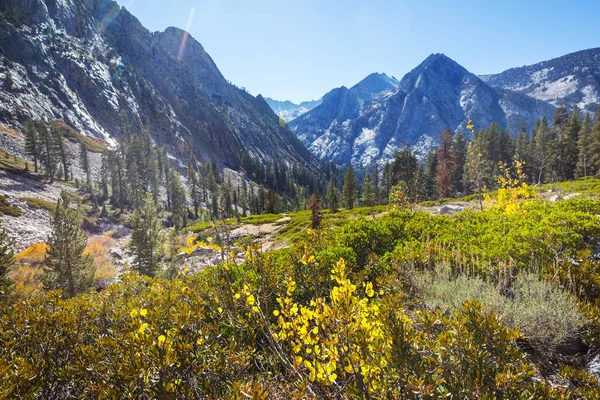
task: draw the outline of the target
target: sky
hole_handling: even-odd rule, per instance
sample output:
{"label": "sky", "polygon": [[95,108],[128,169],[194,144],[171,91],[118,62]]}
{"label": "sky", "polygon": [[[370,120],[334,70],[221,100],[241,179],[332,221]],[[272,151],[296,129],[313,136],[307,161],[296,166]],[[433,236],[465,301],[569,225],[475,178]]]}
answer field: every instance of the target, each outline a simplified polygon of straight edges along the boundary
{"label": "sky", "polygon": [[297,102],[319,98],[331,89],[344,85],[350,87],[372,72],[384,72],[399,79],[433,53],[443,53],[475,74],[499,73],[508,68],[532,64],[576,51],[600,46],[600,0],[558,1],[554,0],[300,0],[118,0],[151,31],[161,31],[170,26],[186,29],[208,52],[226,79],[256,95]]}

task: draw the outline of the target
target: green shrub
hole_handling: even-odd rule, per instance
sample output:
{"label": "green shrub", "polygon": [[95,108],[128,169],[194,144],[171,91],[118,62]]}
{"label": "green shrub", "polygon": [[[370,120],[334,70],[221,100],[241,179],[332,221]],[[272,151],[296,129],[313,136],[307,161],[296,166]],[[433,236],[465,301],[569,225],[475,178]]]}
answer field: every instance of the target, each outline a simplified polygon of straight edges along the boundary
{"label": "green shrub", "polygon": [[55,209],[56,205],[56,203],[45,200],[39,198],[29,197],[21,197],[20,200],[26,202],[27,204],[30,208],[39,209],[45,209],[51,211]]}
{"label": "green shrub", "polygon": [[17,217],[21,216],[22,212],[21,211],[18,207],[13,206],[8,203],[8,199],[4,196],[0,195],[0,211],[3,215],[7,215],[15,217]]}
{"label": "green shrub", "polygon": [[[506,283],[494,285],[478,277],[468,277],[462,274],[453,279],[448,272],[439,271],[435,273],[423,272],[416,274],[414,284],[422,295],[426,304],[433,307],[451,311],[457,310],[468,300],[477,300],[487,307],[489,311],[500,315],[504,323],[513,328],[519,328],[524,337],[540,352],[551,355],[557,346],[580,336],[583,328],[588,322],[583,314],[579,312],[577,300],[551,283],[531,274],[520,274],[507,288]],[[511,294],[507,297],[504,293]]]}

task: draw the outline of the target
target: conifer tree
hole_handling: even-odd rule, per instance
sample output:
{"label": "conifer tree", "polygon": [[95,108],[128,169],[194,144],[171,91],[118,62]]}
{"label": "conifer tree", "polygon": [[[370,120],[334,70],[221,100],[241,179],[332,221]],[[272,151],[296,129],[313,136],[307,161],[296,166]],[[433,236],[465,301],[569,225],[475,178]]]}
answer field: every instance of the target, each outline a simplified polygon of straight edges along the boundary
{"label": "conifer tree", "polygon": [[425,198],[430,199],[434,198],[436,194],[436,181],[435,176],[437,168],[437,157],[434,151],[429,151],[426,159],[423,180],[423,190]]}
{"label": "conifer tree", "polygon": [[364,177],[362,189],[361,199],[364,205],[369,207],[374,206],[375,202],[375,194],[372,185],[371,178],[369,172],[367,172]]}
{"label": "conifer tree", "polygon": [[452,143],[451,152],[454,158],[455,162],[455,167],[452,176],[452,186],[455,192],[465,193],[465,187],[463,179],[467,153],[467,142],[462,133],[458,132],[455,136]]}
{"label": "conifer tree", "polygon": [[84,143],[80,143],[80,161],[81,167],[86,176],[86,188],[91,191],[91,173],[89,161],[87,148]]}
{"label": "conifer tree", "polygon": [[437,190],[440,197],[451,197],[451,179],[455,166],[455,158],[451,151],[452,143],[452,130],[445,130],[440,136],[440,145],[436,151],[437,159],[438,160],[436,173],[437,177]]}
{"label": "conifer tree", "polygon": [[334,183],[333,177],[332,177],[328,185],[327,190],[327,201],[329,209],[331,213],[336,213],[338,210],[338,197],[337,190]]}
{"label": "conifer tree", "polygon": [[532,139],[532,144],[533,150],[532,154],[537,177],[537,183],[540,184],[545,181],[545,175],[547,175],[547,169],[550,159],[551,152],[550,151],[551,140],[550,131],[546,118],[544,117],[540,120],[540,124]]}
{"label": "conifer tree", "polygon": [[345,175],[343,187],[342,192],[342,197],[344,206],[348,209],[354,208],[354,204],[356,200],[357,194],[357,186],[352,165],[350,165],[347,170]]}
{"label": "conifer tree", "polygon": [[62,289],[64,296],[73,297],[78,293],[89,291],[94,285],[94,273],[91,256],[84,254],[87,242],[87,236],[80,228],[82,220],[79,210],[71,208],[68,194],[63,191],[51,216],[52,233],[48,239],[49,250],[47,254],[46,263],[47,268],[45,280],[46,287],[53,289]]}
{"label": "conifer tree", "polygon": [[576,174],[577,178],[590,176],[594,174],[594,171],[592,159],[592,137],[591,133],[592,129],[592,121],[589,113],[586,113],[578,135],[578,160]]}
{"label": "conifer tree", "polygon": [[128,247],[128,252],[133,258],[132,268],[141,275],[154,276],[159,267],[162,256],[162,251],[163,237],[161,231],[161,226],[156,205],[151,196],[147,194],[143,199],[140,207],[136,208],[131,219],[131,223],[132,229],[130,243]]}
{"label": "conifer tree", "polygon": [[380,194],[380,186],[379,173],[379,169],[377,164],[375,164],[374,170],[373,172],[372,179],[373,185],[372,183],[375,199],[375,204],[379,204]]}
{"label": "conifer tree", "polygon": [[565,158],[565,162],[563,174],[563,178],[566,180],[572,180],[575,178],[575,174],[578,161],[578,138],[582,123],[580,113],[578,107],[575,105],[572,113],[567,121],[564,134]]}
{"label": "conifer tree", "polygon": [[310,207],[311,211],[311,228],[316,229],[320,228],[321,222],[321,218],[322,218],[320,210],[320,201],[318,193],[313,193],[311,197]]}
{"label": "conifer tree", "polygon": [[179,231],[188,224],[188,219],[187,200],[185,191],[178,174],[171,168],[169,170],[170,178],[169,178],[172,208],[173,222],[175,231]]}
{"label": "conifer tree", "polygon": [[0,229],[0,300],[3,295],[6,295],[11,284],[10,280],[8,279],[7,275],[9,268],[13,265],[14,261],[14,254],[12,248],[12,242],[4,230]]}
{"label": "conifer tree", "polygon": [[515,149],[515,154],[514,159],[520,161],[525,162],[525,166],[524,170],[528,170],[531,163],[529,153],[529,144],[528,135],[525,122],[523,121],[517,137]]}
{"label": "conifer tree", "polygon": [[199,216],[199,209],[201,201],[202,196],[202,192],[200,184],[200,180],[197,173],[192,169],[190,172],[190,181],[191,193],[190,193],[194,210],[194,216],[197,220]]}
{"label": "conifer tree", "polygon": [[102,201],[106,201],[109,197],[109,181],[108,181],[110,173],[110,168],[108,164],[108,156],[106,151],[102,156],[101,160],[100,181],[100,188],[102,192]]}
{"label": "conifer tree", "polygon": [[38,162],[41,152],[38,134],[38,125],[32,118],[28,118],[25,124],[25,147],[27,154],[33,158],[35,171],[37,174],[38,170]]}
{"label": "conifer tree", "polygon": [[41,151],[41,155],[46,173],[50,183],[52,183],[54,179],[55,167],[55,150],[48,122],[44,121],[39,124],[39,135],[42,146]]}
{"label": "conifer tree", "polygon": [[592,128],[591,137],[591,151],[593,166],[592,166],[595,170],[597,175],[600,175],[600,104],[594,116],[594,123]]}
{"label": "conifer tree", "polygon": [[57,125],[53,120],[49,125],[49,131],[52,137],[54,147],[56,148],[55,152],[59,158],[62,166],[63,178],[65,181],[69,181],[69,159],[64,141],[63,134]]}

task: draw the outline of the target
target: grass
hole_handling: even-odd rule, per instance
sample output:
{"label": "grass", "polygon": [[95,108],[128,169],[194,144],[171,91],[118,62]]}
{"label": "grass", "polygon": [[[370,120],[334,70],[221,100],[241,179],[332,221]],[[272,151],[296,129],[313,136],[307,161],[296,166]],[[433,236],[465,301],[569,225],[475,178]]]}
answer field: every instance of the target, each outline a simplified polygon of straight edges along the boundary
{"label": "grass", "polygon": [[0,195],[0,216],[2,215],[6,215],[15,217],[19,217],[22,213],[20,209],[9,204],[7,198],[4,196]]}
{"label": "grass", "polygon": [[56,203],[38,198],[32,197],[21,197],[20,200],[26,202],[27,204],[30,208],[39,209],[45,209],[49,211],[53,211],[56,207]]}
{"label": "grass", "polygon": [[102,153],[108,149],[108,144],[104,141],[98,138],[83,135],[74,129],[69,126],[62,120],[56,120],[56,125],[59,130],[64,134],[66,138],[72,142],[77,143],[83,143],[89,151],[97,153]]}
{"label": "grass", "polygon": [[28,164],[25,160],[9,153],[5,149],[0,149],[0,169],[5,170],[12,173],[19,174],[26,170],[27,166],[28,166],[30,170],[33,170],[33,165]]}

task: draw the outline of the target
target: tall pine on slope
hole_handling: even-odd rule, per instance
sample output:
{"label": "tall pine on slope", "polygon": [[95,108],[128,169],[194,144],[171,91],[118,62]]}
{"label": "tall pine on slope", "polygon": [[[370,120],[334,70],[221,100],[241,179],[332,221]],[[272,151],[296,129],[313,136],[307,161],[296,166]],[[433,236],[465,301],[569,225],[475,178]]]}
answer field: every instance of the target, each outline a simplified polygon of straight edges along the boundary
{"label": "tall pine on slope", "polygon": [[170,177],[169,180],[169,186],[168,191],[170,192],[171,202],[171,209],[173,217],[173,223],[175,231],[179,231],[188,224],[188,215],[186,194],[178,174],[171,168],[169,168],[168,173]]}
{"label": "tall pine on slope", "polygon": [[352,165],[350,165],[347,170],[344,178],[344,182],[342,192],[343,205],[348,209],[354,208],[354,204],[356,200],[357,194],[357,184]]}
{"label": "tall pine on slope", "polygon": [[88,153],[86,145],[84,143],[80,143],[80,161],[81,167],[86,176],[86,186],[87,190],[91,191],[92,187],[91,186],[91,171],[89,161]]}
{"label": "tall pine on slope", "polygon": [[133,257],[132,268],[141,275],[154,276],[158,269],[162,255],[162,249],[163,237],[161,233],[162,226],[158,217],[158,212],[155,203],[150,195],[145,195],[142,200],[141,206],[135,210],[131,219],[131,223],[132,229],[130,243],[128,247],[128,253]]}
{"label": "tall pine on slope", "polygon": [[592,129],[592,122],[590,114],[586,113],[578,135],[578,159],[576,171],[576,176],[577,178],[590,176],[594,174],[594,171],[592,159],[592,137],[591,133]]}
{"label": "tall pine on slope", "polygon": [[45,283],[49,289],[62,289],[64,296],[72,297],[79,293],[89,291],[94,285],[94,273],[91,256],[84,254],[88,236],[80,228],[82,219],[79,211],[71,208],[68,194],[63,191],[52,214],[51,222],[52,226],[52,232],[48,240],[49,249],[47,255],[46,264],[48,268],[46,272]]}
{"label": "tall pine on slope", "polygon": [[35,171],[37,174],[38,170],[38,161],[41,153],[40,148],[39,138],[38,131],[38,125],[32,118],[28,118],[25,124],[25,149],[27,154],[33,158]]}
{"label": "tall pine on slope", "polygon": [[69,181],[69,158],[64,140],[64,136],[62,131],[58,127],[55,121],[51,121],[49,124],[49,131],[52,137],[53,143],[54,148],[55,146],[55,152],[59,160],[61,165],[62,177],[65,181]]}

